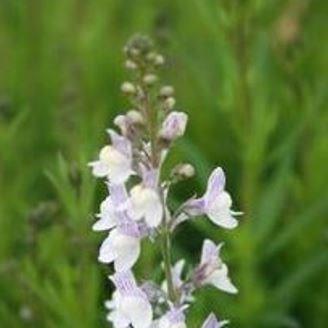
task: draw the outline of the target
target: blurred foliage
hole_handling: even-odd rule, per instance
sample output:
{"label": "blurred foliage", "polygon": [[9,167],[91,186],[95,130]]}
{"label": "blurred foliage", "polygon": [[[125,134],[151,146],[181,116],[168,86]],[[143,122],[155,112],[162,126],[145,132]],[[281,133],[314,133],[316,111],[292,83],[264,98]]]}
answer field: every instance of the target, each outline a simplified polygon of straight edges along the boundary
{"label": "blurred foliage", "polygon": [[[196,166],[199,177],[176,188],[176,199],[186,199],[192,186],[201,192],[205,186],[207,175],[215,165],[224,166],[228,177],[228,188],[236,199],[235,208],[245,211],[239,229],[229,233],[218,229],[205,220],[199,219],[176,233],[174,259],[184,256],[194,263],[204,236],[226,241],[225,257],[230,264],[233,279],[239,287],[240,293],[236,298],[208,288],[198,293],[199,303],[191,308],[188,327],[197,328],[209,311],[215,311],[222,318],[231,318],[231,327],[302,327],[321,328],[328,327],[327,231],[328,185],[327,40],[327,2],[319,0],[137,0],[90,1],[86,0],[0,0],[0,296],[0,327],[106,327],[103,301],[109,297],[111,287],[106,277],[107,269],[96,262],[97,248],[103,237],[90,231],[94,213],[105,192],[104,186],[94,181],[86,165],[105,141],[104,129],[110,125],[113,117],[127,106],[119,92],[119,87],[125,76],[122,61],[122,46],[132,33],[143,32],[153,36],[162,52],[168,55],[168,70],[164,73],[166,81],[177,87],[178,107],[186,109],[190,115],[190,124],[186,138],[177,144],[169,163],[188,160]],[[145,256],[138,262],[138,272],[147,276],[161,260],[156,246],[144,245]]]}

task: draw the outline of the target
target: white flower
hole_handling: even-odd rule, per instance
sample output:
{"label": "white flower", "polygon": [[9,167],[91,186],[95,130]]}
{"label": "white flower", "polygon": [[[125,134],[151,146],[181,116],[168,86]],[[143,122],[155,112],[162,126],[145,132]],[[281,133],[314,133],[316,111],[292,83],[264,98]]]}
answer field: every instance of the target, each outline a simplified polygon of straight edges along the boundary
{"label": "white flower", "polygon": [[111,278],[117,289],[112,302],[107,303],[107,307],[112,311],[108,316],[108,320],[112,322],[115,328],[126,328],[131,325],[135,328],[149,328],[152,322],[153,315],[151,306],[147,298],[147,296],[137,285],[131,271],[117,273]]}
{"label": "white flower", "polygon": [[216,317],[212,312],[205,321],[201,328],[220,328],[224,326],[230,322],[226,320],[222,321],[219,322]]}
{"label": "white flower", "polygon": [[235,228],[238,224],[238,221],[232,216],[243,214],[240,212],[235,212],[231,210],[232,202],[231,196],[224,190],[225,186],[225,175],[223,169],[219,167],[214,170],[209,178],[208,182],[207,189],[203,197],[197,199],[193,199],[187,202],[185,208],[186,211],[189,215],[194,216],[206,214],[212,222],[224,228],[231,229]]}
{"label": "white flower", "polygon": [[130,141],[124,137],[119,135],[112,130],[108,130],[112,140],[112,145],[108,145],[102,148],[99,154],[99,160],[89,163],[89,167],[91,165],[93,174],[97,177],[107,177],[113,183],[119,184],[125,182],[129,177],[133,173],[131,168],[132,164],[132,153]]}
{"label": "white flower", "polygon": [[185,131],[188,118],[187,114],[183,112],[176,112],[174,111],[169,114],[166,118],[164,122],[160,132],[160,136],[164,139],[169,140],[174,140],[183,135]]}
{"label": "white flower", "polygon": [[104,241],[101,246],[99,252],[99,261],[105,263],[109,263],[114,262],[115,270],[119,272],[128,270],[136,263],[139,257],[140,253],[140,246],[141,234],[139,229],[137,225],[134,221],[127,221],[126,219],[122,219],[126,221],[124,223],[120,222],[118,227],[111,230],[108,236]]}
{"label": "white flower", "polygon": [[143,172],[143,182],[133,187],[130,192],[131,198],[131,210],[132,208],[131,217],[135,220],[139,220],[144,219],[149,227],[157,227],[161,223],[163,215],[163,208],[161,200],[159,195],[156,189],[157,185],[158,174],[157,170],[147,170],[144,168],[142,168]]}
{"label": "white flower", "polygon": [[210,284],[223,291],[234,294],[238,292],[237,288],[233,285],[228,275],[228,269],[226,264],[221,260],[220,255],[220,250],[223,245],[222,243],[217,246],[215,243],[208,239],[204,241],[202,249],[201,259],[200,263],[196,269],[195,274],[195,280],[196,284],[201,285]]}

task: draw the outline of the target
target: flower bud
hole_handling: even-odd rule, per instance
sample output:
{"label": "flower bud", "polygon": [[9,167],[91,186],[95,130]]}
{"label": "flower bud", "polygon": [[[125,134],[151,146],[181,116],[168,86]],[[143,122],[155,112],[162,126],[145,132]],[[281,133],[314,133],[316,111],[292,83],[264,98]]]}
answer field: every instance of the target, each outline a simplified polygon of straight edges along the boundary
{"label": "flower bud", "polygon": [[133,95],[131,94],[135,94],[136,90],[135,86],[130,82],[124,82],[121,87],[121,91],[126,94]]}
{"label": "flower bud", "polygon": [[131,48],[130,50],[130,54],[135,57],[139,56],[140,54],[140,50],[137,48]]}
{"label": "flower bud", "polygon": [[160,90],[159,95],[160,93],[160,96],[164,98],[171,97],[174,95],[174,88],[171,86],[163,86]]}
{"label": "flower bud", "polygon": [[160,132],[160,135],[163,139],[171,141],[183,135],[185,131],[188,118],[187,114],[182,112],[171,112],[166,118],[163,124],[162,128]]}
{"label": "flower bud", "polygon": [[115,117],[113,122],[118,128],[119,126],[120,132],[121,130],[122,135],[126,136],[127,135],[128,127],[127,120],[125,115],[119,115]]}
{"label": "flower bud", "polygon": [[150,86],[154,84],[157,81],[158,77],[154,74],[148,74],[144,76],[143,81],[146,85]]}
{"label": "flower bud", "polygon": [[165,109],[170,110],[172,110],[174,107],[176,103],[176,101],[174,97],[171,97],[167,98],[164,102]]}
{"label": "flower bud", "polygon": [[131,120],[132,124],[139,125],[143,125],[144,123],[144,119],[142,115],[139,111],[135,110],[131,110],[127,112],[126,116]]}
{"label": "flower bud", "polygon": [[155,59],[157,55],[155,52],[149,52],[146,57],[146,59],[150,62],[154,62]]}
{"label": "flower bud", "polygon": [[165,60],[163,56],[159,54],[157,55],[156,55],[154,59],[154,63],[156,66],[160,66],[164,64],[165,62]]}
{"label": "flower bud", "polygon": [[127,61],[126,59],[125,66],[126,68],[132,70],[138,69],[136,68],[138,67],[137,64],[133,61],[128,59]]}
{"label": "flower bud", "polygon": [[26,305],[24,305],[20,308],[19,313],[20,317],[23,321],[27,321],[29,322],[33,320],[33,313],[30,307]]}
{"label": "flower bud", "polygon": [[173,169],[172,174],[180,180],[181,179],[185,179],[192,178],[195,174],[195,169],[191,164],[187,163],[183,163],[178,165]]}

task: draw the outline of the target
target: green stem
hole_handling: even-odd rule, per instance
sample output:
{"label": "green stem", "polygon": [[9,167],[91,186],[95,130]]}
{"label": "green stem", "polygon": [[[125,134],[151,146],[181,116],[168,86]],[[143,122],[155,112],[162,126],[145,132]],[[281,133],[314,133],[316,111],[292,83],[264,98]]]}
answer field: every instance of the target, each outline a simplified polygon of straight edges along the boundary
{"label": "green stem", "polygon": [[[163,222],[161,232],[161,241],[162,253],[164,265],[164,269],[167,283],[168,293],[169,300],[173,303],[177,301],[176,292],[174,288],[171,267],[171,239],[169,225],[169,214],[165,209],[166,207],[162,188],[159,183],[158,187],[159,193],[161,197],[162,205],[164,211],[163,218]],[[158,154],[157,139],[157,130],[158,126],[157,121],[157,116],[152,109],[150,103],[149,96],[146,92],[144,105],[148,123],[148,131],[150,142],[152,167],[160,169],[160,154]]]}
{"label": "green stem", "polygon": [[168,227],[168,224],[166,215],[165,213],[163,218],[162,235],[162,254],[164,262],[164,268],[166,277],[168,293],[168,296],[171,302],[174,303],[176,302],[177,298],[176,292],[174,287],[173,282],[171,267],[171,240],[170,231]]}

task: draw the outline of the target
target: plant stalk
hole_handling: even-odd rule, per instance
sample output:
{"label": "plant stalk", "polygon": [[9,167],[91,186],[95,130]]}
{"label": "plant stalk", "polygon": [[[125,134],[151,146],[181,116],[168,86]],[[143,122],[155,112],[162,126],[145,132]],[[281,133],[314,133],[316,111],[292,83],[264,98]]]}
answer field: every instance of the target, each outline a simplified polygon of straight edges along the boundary
{"label": "plant stalk", "polygon": [[162,254],[164,263],[164,267],[167,284],[168,295],[169,299],[172,303],[176,303],[177,299],[177,297],[173,282],[171,267],[171,241],[170,230],[168,226],[167,215],[168,214],[164,214],[163,218],[162,235]]}
{"label": "plant stalk", "polygon": [[[164,210],[162,227],[161,232],[161,244],[165,275],[167,283],[168,295],[169,300],[173,303],[176,303],[177,297],[173,282],[171,267],[171,240],[169,224],[169,214],[166,210],[165,201],[163,190],[159,181],[158,183],[158,188],[161,199],[163,210]],[[158,154],[157,139],[157,115],[152,110],[149,99],[149,95],[146,93],[145,102],[145,111],[147,116],[148,126],[148,130],[150,143],[151,153],[150,155],[153,167],[158,169],[160,165],[160,154]]]}

